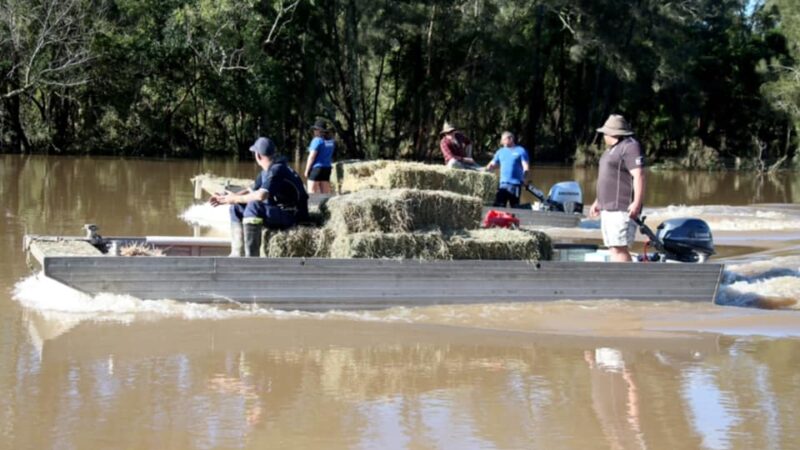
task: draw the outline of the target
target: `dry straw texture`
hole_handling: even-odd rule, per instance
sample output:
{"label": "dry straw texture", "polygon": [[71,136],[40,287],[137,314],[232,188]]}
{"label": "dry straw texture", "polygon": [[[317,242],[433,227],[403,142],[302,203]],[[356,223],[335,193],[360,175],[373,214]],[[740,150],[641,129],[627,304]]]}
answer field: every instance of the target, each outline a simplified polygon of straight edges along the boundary
{"label": "dry straw texture", "polygon": [[395,189],[391,190],[366,190],[330,198],[323,207],[328,217],[327,227],[333,229],[337,235],[361,232],[405,232],[435,228],[446,230],[473,228],[477,226],[481,218],[482,208],[481,202],[476,198],[443,191],[427,191],[407,189]]}
{"label": "dry straw texture", "polygon": [[546,234],[536,231],[501,229],[483,229],[455,232],[449,235],[436,231],[391,233],[379,232],[368,232],[346,233],[335,235],[331,229],[300,227],[292,230],[270,233],[265,253],[268,257],[305,257],[414,259],[435,260],[466,259],[521,260],[549,260],[552,256],[552,242]]}
{"label": "dry straw texture", "polygon": [[439,231],[411,233],[389,233],[371,232],[347,234],[338,236],[331,247],[331,258],[383,258],[406,259],[423,259],[427,260],[440,259],[450,259],[450,255],[446,240]]}
{"label": "dry straw texture", "polygon": [[262,253],[269,257],[330,257],[330,246],[333,241],[335,236],[332,230],[325,228],[319,228],[300,226],[284,231],[270,231],[265,234],[265,238],[262,242]]}
{"label": "dry straw texture", "polygon": [[498,228],[462,231],[449,237],[448,246],[453,259],[484,259],[507,260],[550,260],[552,256],[552,242],[549,236],[539,231],[517,230]]}
{"label": "dry straw texture", "polygon": [[145,244],[137,243],[133,243],[128,245],[127,245],[120,248],[120,255],[125,257],[142,256],[164,256],[164,250],[150,246]]}
{"label": "dry straw texture", "polygon": [[396,189],[405,188],[412,189],[448,191],[480,198],[484,203],[492,200],[496,191],[497,180],[494,174],[469,170],[451,169],[444,166],[408,162],[377,160],[379,161],[346,161],[337,163],[333,172],[332,181],[335,191],[340,193],[355,192],[367,189]]}

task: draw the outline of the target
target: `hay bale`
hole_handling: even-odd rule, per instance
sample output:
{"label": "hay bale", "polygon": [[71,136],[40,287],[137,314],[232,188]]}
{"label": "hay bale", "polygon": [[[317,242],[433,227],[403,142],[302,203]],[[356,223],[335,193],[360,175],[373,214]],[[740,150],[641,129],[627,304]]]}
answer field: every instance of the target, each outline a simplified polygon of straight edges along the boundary
{"label": "hay bale", "polygon": [[337,235],[362,232],[405,232],[435,228],[446,230],[470,228],[476,227],[481,219],[482,207],[480,200],[476,198],[443,191],[427,191],[407,189],[395,189],[391,190],[366,190],[331,198],[325,203],[324,208],[328,218],[326,227],[333,229]]}
{"label": "hay bale", "polygon": [[517,230],[501,228],[491,228],[462,231],[451,235],[448,240],[448,247],[453,259],[482,259],[505,260],[552,260],[552,242],[549,236],[539,231],[529,230]]}
{"label": "hay bale", "polygon": [[379,161],[349,161],[337,163],[335,170],[335,180],[336,192],[340,193],[355,192],[366,189],[412,189],[448,191],[480,198],[483,202],[490,202],[494,197],[497,187],[497,178],[493,173],[481,172],[471,170],[451,169],[441,165],[434,165],[412,162],[377,160]]}
{"label": "hay bale", "polygon": [[138,243],[131,243],[120,248],[120,255],[125,257],[144,256],[166,256],[163,250],[146,244]]}
{"label": "hay bale", "polygon": [[331,258],[379,258],[435,260],[451,258],[446,240],[439,231],[418,233],[393,233],[367,232],[338,235],[331,248]]}
{"label": "hay bale", "polygon": [[265,237],[262,241],[262,253],[268,257],[328,257],[330,254],[330,246],[334,238],[333,232],[326,228],[320,228],[299,226],[283,231],[266,231]]}
{"label": "hay bale", "polygon": [[333,192],[341,194],[343,193],[354,192],[371,187],[371,178],[377,170],[381,169],[393,162],[385,160],[364,161],[358,160],[346,160],[334,162],[330,181]]}

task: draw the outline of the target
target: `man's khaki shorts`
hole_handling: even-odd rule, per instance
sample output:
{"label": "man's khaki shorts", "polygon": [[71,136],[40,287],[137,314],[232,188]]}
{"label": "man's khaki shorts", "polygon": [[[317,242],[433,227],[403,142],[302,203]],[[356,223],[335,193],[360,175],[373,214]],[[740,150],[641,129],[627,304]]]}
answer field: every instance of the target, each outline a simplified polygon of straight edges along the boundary
{"label": "man's khaki shorts", "polygon": [[608,247],[629,247],[634,243],[636,230],[636,224],[629,216],[628,211],[601,211],[601,228],[603,237],[604,245]]}

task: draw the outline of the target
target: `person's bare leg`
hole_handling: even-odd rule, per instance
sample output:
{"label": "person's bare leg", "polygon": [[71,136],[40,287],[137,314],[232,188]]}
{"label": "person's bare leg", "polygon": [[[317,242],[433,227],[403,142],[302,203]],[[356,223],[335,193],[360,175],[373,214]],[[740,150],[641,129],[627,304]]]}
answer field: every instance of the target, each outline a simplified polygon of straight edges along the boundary
{"label": "person's bare leg", "polygon": [[331,189],[330,182],[326,181],[320,181],[319,184],[320,192],[324,194],[328,194],[331,193]]}
{"label": "person's bare leg", "polygon": [[308,193],[322,193],[321,189],[320,182],[316,181],[309,180],[308,183]]}
{"label": "person's bare leg", "polygon": [[610,256],[611,262],[631,262],[631,256],[628,248],[624,246],[618,247],[609,247]]}

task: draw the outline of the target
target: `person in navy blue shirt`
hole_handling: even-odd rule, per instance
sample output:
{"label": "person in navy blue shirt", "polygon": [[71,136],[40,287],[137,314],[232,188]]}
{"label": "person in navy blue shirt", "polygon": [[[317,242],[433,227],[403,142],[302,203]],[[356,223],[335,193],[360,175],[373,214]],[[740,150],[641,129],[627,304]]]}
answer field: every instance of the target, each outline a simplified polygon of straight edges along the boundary
{"label": "person in navy blue shirt", "polygon": [[262,170],[250,188],[234,193],[219,193],[212,195],[209,201],[214,206],[226,204],[230,205],[232,247],[231,256],[260,256],[262,228],[282,230],[292,227],[298,222],[308,220],[308,197],[301,178],[288,164],[285,158],[279,156],[274,143],[269,138],[259,137],[249,149],[254,155],[256,162]]}
{"label": "person in navy blue shirt", "polygon": [[331,193],[330,180],[333,154],[335,150],[335,141],[332,139],[324,121],[318,120],[311,128],[314,134],[314,137],[308,147],[309,153],[304,174],[308,181],[308,192],[313,193]]}
{"label": "person in navy blue shirt", "polygon": [[494,206],[504,207],[508,204],[511,207],[519,207],[522,188],[529,170],[529,160],[527,152],[523,147],[516,145],[513,133],[506,131],[502,133],[501,144],[504,146],[497,150],[491,162],[486,166],[486,170],[490,171],[500,166],[500,181],[498,190],[495,197]]}

